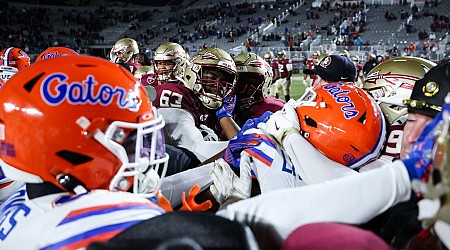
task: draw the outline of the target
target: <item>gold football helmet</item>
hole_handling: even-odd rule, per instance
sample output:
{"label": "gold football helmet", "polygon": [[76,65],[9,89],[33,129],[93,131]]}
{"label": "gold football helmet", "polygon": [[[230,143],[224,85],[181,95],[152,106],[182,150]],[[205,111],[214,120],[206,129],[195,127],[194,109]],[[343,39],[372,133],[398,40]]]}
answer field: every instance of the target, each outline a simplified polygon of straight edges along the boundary
{"label": "gold football helmet", "polygon": [[153,60],[154,62],[154,68],[157,75],[159,81],[176,81],[176,77],[174,75],[174,69],[176,68],[176,64],[180,63],[180,59],[187,59],[188,56],[183,47],[176,43],[170,42],[163,43],[156,49]]}
{"label": "gold football helmet", "polygon": [[110,52],[110,61],[114,62],[115,63],[128,63],[135,54],[139,53],[139,50],[137,42],[134,39],[130,38],[125,38],[118,40],[113,47]]}
{"label": "gold football helmet", "polygon": [[270,52],[266,52],[263,56],[265,61],[269,63],[269,64],[271,63],[273,58],[274,58],[274,56],[273,52],[269,51]]}
{"label": "gold football helmet", "polygon": [[243,52],[234,58],[234,59],[239,77],[235,87],[236,88],[237,104],[244,107],[249,107],[258,101],[265,98],[269,95],[270,87],[272,83],[273,73],[271,66],[264,60],[260,57],[253,53]]}
{"label": "gold football helmet", "polygon": [[380,107],[390,125],[399,118],[407,113],[407,108],[403,106],[402,101],[409,98],[412,92],[415,82],[421,78],[436,64],[426,59],[415,57],[399,57],[387,60],[379,64],[370,71],[364,81],[363,88],[380,103]]}
{"label": "gold football helmet", "polygon": [[[195,82],[191,77],[190,81],[185,81],[188,87],[198,94],[201,101],[206,108],[215,109],[221,108],[224,98],[232,93],[234,87],[238,77],[235,63],[230,55],[225,51],[219,48],[207,48],[196,53],[190,61],[190,69],[185,71],[186,74],[189,71],[195,72],[197,76]],[[190,73],[185,75],[190,76]]]}
{"label": "gold football helmet", "polygon": [[153,66],[152,65],[150,66],[142,66],[137,69],[134,74],[135,78],[137,78],[139,80],[141,79],[143,75],[151,74],[155,73],[154,70]]}

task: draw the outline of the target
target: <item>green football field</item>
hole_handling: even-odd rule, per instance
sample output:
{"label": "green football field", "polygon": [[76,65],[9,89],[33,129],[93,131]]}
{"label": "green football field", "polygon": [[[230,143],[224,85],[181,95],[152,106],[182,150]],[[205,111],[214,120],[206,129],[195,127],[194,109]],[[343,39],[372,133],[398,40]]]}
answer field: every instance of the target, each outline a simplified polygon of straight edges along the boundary
{"label": "green football field", "polygon": [[[305,89],[305,87],[303,84],[303,74],[301,73],[297,73],[299,74],[294,74],[292,75],[291,92],[291,98],[296,99],[298,99],[303,93]],[[284,99],[284,95],[280,98]],[[309,82],[309,77],[307,81]]]}

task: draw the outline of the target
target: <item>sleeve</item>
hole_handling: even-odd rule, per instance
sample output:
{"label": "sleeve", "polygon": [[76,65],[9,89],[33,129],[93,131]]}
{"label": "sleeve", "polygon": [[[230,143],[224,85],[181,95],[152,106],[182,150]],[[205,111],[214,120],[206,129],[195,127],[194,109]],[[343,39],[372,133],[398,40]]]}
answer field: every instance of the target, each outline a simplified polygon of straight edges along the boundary
{"label": "sleeve", "polygon": [[304,185],[304,184],[297,172],[295,166],[287,156],[283,149],[277,143],[272,141],[268,137],[264,136],[261,144],[257,146],[245,149],[244,152],[250,155],[251,159],[251,167],[252,171],[259,183],[261,193],[269,192],[277,189],[288,188]]}
{"label": "sleeve", "polygon": [[311,184],[321,182],[338,178],[349,175],[357,175],[357,172],[343,165],[331,160],[319,151],[302,136],[296,133],[293,133],[284,139],[283,145],[288,155],[291,159],[298,172],[298,174],[306,184]]}
{"label": "sleeve", "polygon": [[195,125],[194,119],[190,113],[182,109],[176,108],[160,108],[159,113],[164,117],[165,123],[165,134],[169,144],[185,148],[192,152],[201,162],[215,155],[225,149],[228,144],[228,141],[204,141],[203,136],[199,129]]}
{"label": "sleeve", "polygon": [[211,167],[214,162],[195,168],[178,173],[171,176],[166,177],[162,179],[161,190],[162,194],[168,199],[173,207],[177,206],[181,204],[181,200],[182,192],[188,193],[190,189],[194,184],[198,184],[201,188],[202,191],[207,188],[212,183],[212,179],[210,175]]}
{"label": "sleeve", "polygon": [[334,222],[352,224],[361,224],[366,222],[396,204],[410,199],[411,185],[406,168],[400,160],[376,169],[359,174],[321,183],[294,188],[277,190],[231,204],[216,213],[221,216],[249,225],[256,235],[269,235],[273,238],[286,239],[289,234],[298,227],[309,223],[320,222]]}

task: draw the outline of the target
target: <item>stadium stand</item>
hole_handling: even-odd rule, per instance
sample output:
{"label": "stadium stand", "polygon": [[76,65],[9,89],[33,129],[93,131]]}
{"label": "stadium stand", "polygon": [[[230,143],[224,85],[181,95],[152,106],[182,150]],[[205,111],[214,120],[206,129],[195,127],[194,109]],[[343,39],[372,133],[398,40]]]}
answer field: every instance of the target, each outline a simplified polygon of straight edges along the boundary
{"label": "stadium stand", "polygon": [[[162,6],[160,1],[102,1],[70,0],[66,1],[29,1],[6,2],[0,6],[0,12],[10,13],[1,28],[0,46],[5,47],[13,45],[23,48],[32,56],[50,46],[64,46],[72,48],[81,53],[107,56],[109,50],[117,39],[129,36],[136,39],[143,50],[151,57],[153,51],[161,42],[172,41],[182,44],[190,54],[202,48],[214,46],[236,54],[246,50],[261,54],[270,50],[274,51],[285,49],[292,58],[305,58],[310,56],[313,51],[334,52],[345,49],[363,58],[372,53],[380,55],[398,50],[402,53],[428,57],[437,62],[447,56],[447,41],[449,1],[439,1],[426,4],[424,0],[400,5],[398,1],[389,1],[389,4],[382,4],[383,1],[333,1],[314,1],[310,0],[254,1],[244,1],[240,0],[214,3],[206,3],[202,1],[170,1]],[[414,52],[407,49],[412,43],[415,47]]]}

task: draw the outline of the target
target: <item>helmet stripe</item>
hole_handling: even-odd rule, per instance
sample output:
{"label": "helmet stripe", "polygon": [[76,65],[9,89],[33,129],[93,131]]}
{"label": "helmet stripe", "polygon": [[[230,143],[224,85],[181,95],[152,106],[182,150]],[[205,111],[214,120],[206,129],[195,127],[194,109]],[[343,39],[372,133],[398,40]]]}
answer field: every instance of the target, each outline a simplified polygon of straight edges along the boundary
{"label": "helmet stripe", "polygon": [[3,66],[9,66],[9,56],[13,48],[14,50],[14,47],[9,47],[5,52],[3,63]]}

